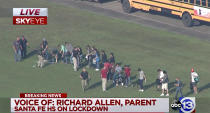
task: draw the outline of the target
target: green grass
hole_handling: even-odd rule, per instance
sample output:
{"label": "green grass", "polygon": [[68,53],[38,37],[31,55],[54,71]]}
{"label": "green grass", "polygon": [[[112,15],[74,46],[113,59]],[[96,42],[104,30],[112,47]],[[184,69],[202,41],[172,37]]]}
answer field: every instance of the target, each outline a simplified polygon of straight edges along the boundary
{"label": "green grass", "polygon": [[[113,18],[108,17],[82,10],[66,6],[45,1],[38,0],[34,1],[30,0],[0,0],[0,9],[6,9],[7,12],[0,11],[0,24],[0,50],[0,99],[1,97],[0,105],[4,106],[0,111],[3,110],[7,111],[8,105],[4,105],[3,103],[9,100],[4,98],[19,97],[19,92],[67,92],[69,97],[159,97],[161,92],[156,91],[155,86],[152,86],[143,93],[139,93],[137,88],[125,88],[121,87],[109,89],[107,93],[102,92],[100,81],[100,74],[92,69],[88,69],[92,79],[90,82],[89,86],[96,84],[96,87],[88,90],[87,92],[83,93],[81,88],[79,74],[81,70],[78,72],[74,72],[72,65],[61,64],[51,65],[41,69],[32,68],[37,59],[36,55],[30,57],[22,62],[16,63],[13,57],[12,43],[16,38],[16,36],[25,35],[30,44],[29,52],[38,47],[43,37],[47,38],[50,47],[55,47],[59,44],[69,41],[75,46],[80,45],[85,53],[84,47],[88,44],[93,45],[100,49],[104,49],[107,53],[114,52],[116,57],[117,62],[121,62],[124,64],[130,64],[132,69],[132,77],[137,73],[137,68],[140,67],[144,70],[147,76],[147,83],[144,85],[148,85],[155,81],[157,74],[156,69],[161,68],[167,70],[170,78],[170,82],[174,81],[176,77],[180,77],[182,81],[186,84],[182,91],[186,95],[189,91],[189,74],[192,67],[199,73],[201,79],[198,87],[205,88],[196,96],[198,101],[200,99],[198,106],[198,112],[201,113],[208,109],[201,103],[210,98],[209,83],[209,74],[210,54],[209,50],[210,46],[209,42],[204,40],[200,40],[194,37],[189,37],[182,35],[146,27],[141,25]],[[48,26],[18,26],[12,25],[12,13],[7,10],[12,10],[13,7],[46,7],[49,11]],[[169,97],[174,97],[174,91]],[[194,96],[192,93],[188,96]],[[108,86],[112,84],[109,82]]]}

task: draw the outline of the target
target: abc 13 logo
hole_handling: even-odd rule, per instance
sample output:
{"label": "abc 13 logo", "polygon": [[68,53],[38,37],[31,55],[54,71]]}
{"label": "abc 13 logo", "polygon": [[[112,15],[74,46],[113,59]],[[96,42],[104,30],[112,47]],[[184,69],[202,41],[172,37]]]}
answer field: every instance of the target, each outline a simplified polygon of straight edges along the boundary
{"label": "abc 13 logo", "polygon": [[180,113],[195,113],[195,109],[196,105],[195,101],[195,97],[180,97],[179,100],[175,100],[170,104],[172,105],[170,105],[173,110],[179,110]]}

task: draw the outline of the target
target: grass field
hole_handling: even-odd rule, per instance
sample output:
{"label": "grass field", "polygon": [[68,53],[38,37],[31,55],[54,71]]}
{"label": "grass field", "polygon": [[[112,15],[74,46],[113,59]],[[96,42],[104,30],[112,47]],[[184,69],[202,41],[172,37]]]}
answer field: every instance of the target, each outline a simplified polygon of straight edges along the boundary
{"label": "grass field", "polygon": [[[112,18],[82,10],[41,0],[0,0],[0,50],[1,48],[0,57],[0,112],[3,113],[9,112],[9,98],[14,97],[19,97],[19,92],[27,92],[31,93],[36,92],[67,92],[69,97],[160,97],[161,92],[156,91],[155,85],[150,85],[155,81],[157,74],[156,69],[161,68],[167,70],[169,75],[170,82],[174,81],[176,77],[180,77],[185,84],[183,91],[184,96],[195,96],[189,92],[189,78],[190,70],[193,66],[200,75],[201,81],[198,86],[200,91],[197,96],[198,112],[203,113],[209,108],[205,104],[207,100],[210,104],[210,87],[209,78],[210,50],[209,52],[210,45],[208,41],[200,40],[195,37],[190,37],[146,27],[144,26],[114,18]],[[79,74],[81,70],[78,72],[74,72],[72,65],[62,64],[63,63],[49,65],[42,69],[32,68],[37,59],[36,55],[31,56],[21,62],[16,63],[13,57],[12,42],[17,38],[15,37],[25,35],[31,45],[27,52],[32,51],[39,46],[43,37],[47,38],[50,48],[55,47],[59,44],[69,41],[75,46],[79,45],[83,48],[88,44],[93,45],[100,49],[104,49],[107,53],[114,52],[117,62],[122,62],[123,64],[130,64],[132,69],[132,81],[136,81],[137,68],[140,67],[144,70],[147,76],[147,82],[145,85],[147,88],[144,93],[139,93],[138,88],[134,87],[125,88],[121,87],[113,88],[109,88],[111,81],[108,85],[108,92],[102,92],[99,72],[96,72],[92,69],[88,69],[92,79],[91,80],[87,92],[83,93],[81,88]],[[16,26],[12,25],[12,8],[16,7],[46,7],[49,11],[48,17],[49,17],[47,26]],[[175,93],[172,87],[170,93],[170,97],[174,97]]]}

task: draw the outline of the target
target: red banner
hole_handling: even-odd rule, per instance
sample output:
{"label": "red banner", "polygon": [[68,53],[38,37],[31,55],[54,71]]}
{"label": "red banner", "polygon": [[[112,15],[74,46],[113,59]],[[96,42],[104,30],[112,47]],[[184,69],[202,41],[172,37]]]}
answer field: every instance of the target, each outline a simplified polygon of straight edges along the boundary
{"label": "red banner", "polygon": [[47,16],[13,16],[13,24],[16,25],[47,25]]}
{"label": "red banner", "polygon": [[67,98],[67,93],[20,93],[20,98]]}

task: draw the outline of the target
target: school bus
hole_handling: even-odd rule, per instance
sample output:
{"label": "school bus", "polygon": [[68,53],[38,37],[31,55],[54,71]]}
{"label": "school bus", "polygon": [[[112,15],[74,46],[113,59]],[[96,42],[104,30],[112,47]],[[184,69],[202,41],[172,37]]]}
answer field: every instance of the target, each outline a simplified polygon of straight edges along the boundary
{"label": "school bus", "polygon": [[177,16],[181,17],[182,21],[185,26],[189,27],[193,25],[193,21],[196,20],[201,21],[210,22],[210,0],[121,0],[123,10],[127,13],[131,13],[135,9],[139,9],[147,11],[153,10],[161,12],[166,12],[175,15],[179,15]]}

